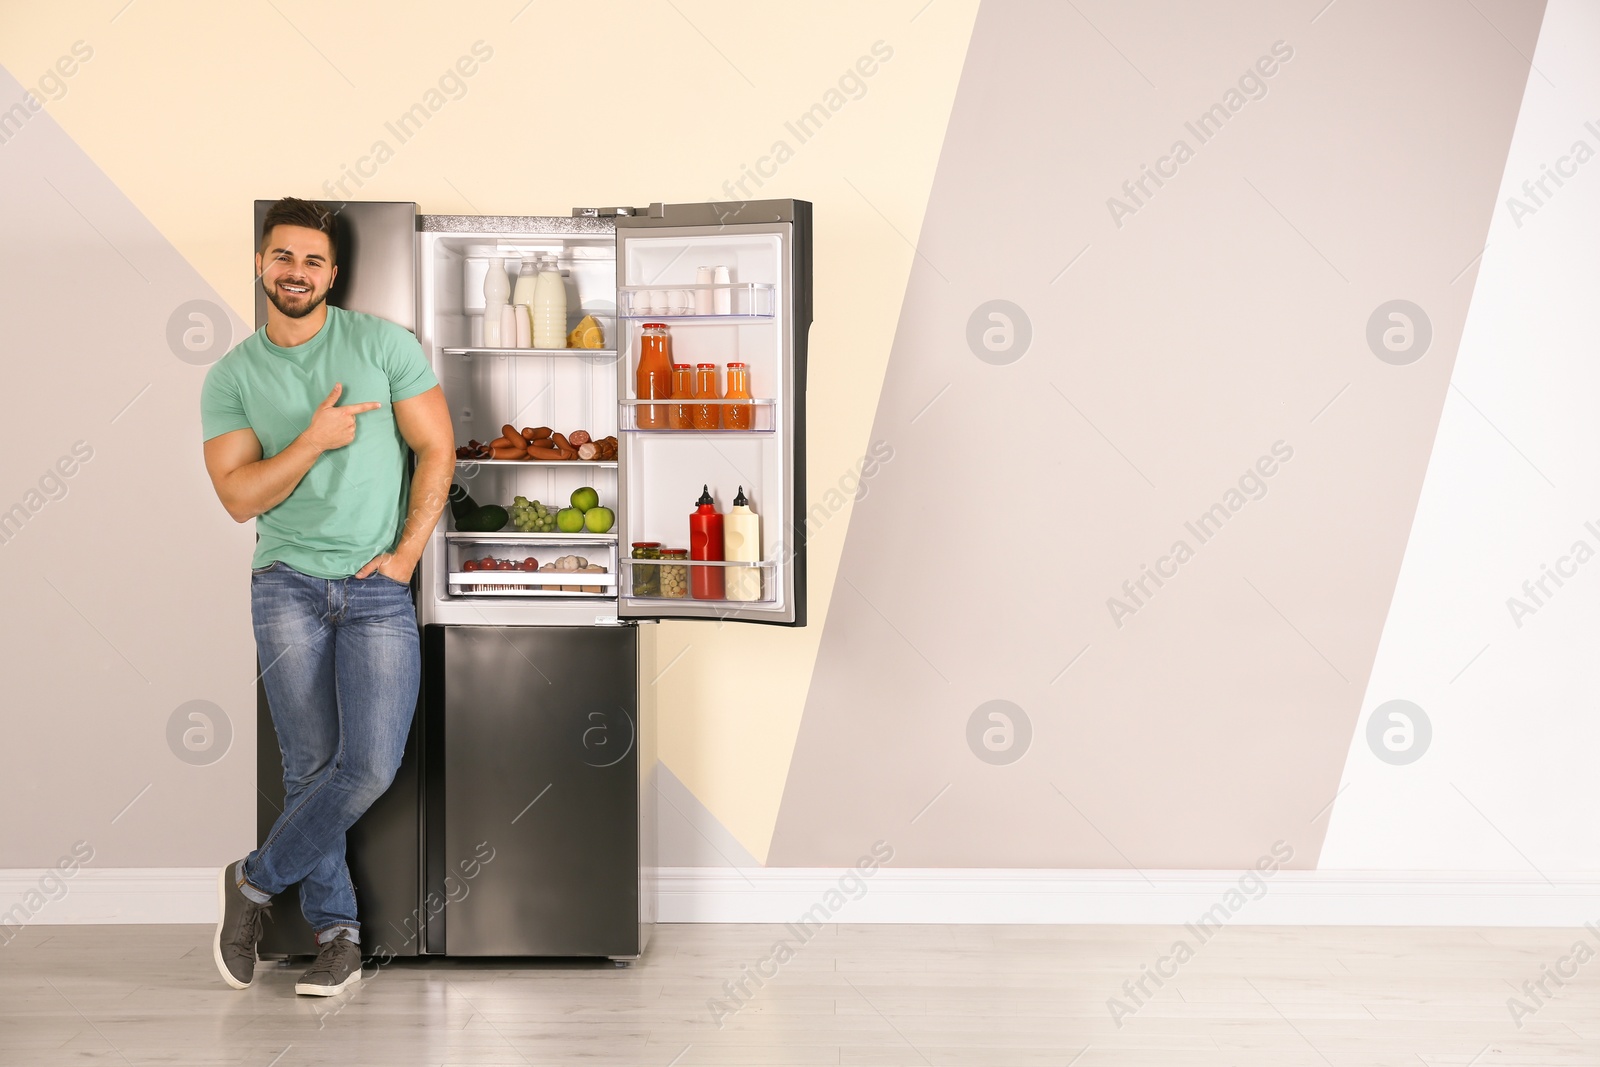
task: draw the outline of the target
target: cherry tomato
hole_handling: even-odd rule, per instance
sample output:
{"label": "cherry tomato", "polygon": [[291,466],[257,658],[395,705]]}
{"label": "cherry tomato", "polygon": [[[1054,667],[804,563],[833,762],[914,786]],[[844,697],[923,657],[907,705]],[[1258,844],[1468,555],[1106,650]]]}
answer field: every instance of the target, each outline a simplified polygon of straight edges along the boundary
{"label": "cherry tomato", "polygon": [[537,571],[539,567],[537,559],[533,557],[528,557],[522,563],[520,568],[524,571]]}
{"label": "cherry tomato", "polygon": [[479,568],[479,562],[474,559],[467,559],[463,565],[463,570],[467,572],[476,572]]}

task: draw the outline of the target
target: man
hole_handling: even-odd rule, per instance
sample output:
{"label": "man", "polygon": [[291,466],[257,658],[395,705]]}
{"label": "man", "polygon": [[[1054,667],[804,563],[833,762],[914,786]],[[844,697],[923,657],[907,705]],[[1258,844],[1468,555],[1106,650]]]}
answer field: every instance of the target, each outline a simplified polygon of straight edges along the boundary
{"label": "man", "polygon": [[[228,985],[245,989],[252,981],[262,915],[274,896],[299,883],[301,907],[320,944],[316,961],[294,987],[298,994],[333,995],[361,980],[360,925],[345,856],[346,831],[392,783],[415,710],[420,674],[419,634],[409,586],[412,572],[445,503],[454,467],[453,430],[443,394],[416,338],[399,325],[324,303],[338,272],[334,218],[310,202],[287,197],[273,204],[264,221],[255,269],[269,301],[268,322],[209,369],[202,392],[205,464],[218,496],[235,521],[256,520],[257,544],[252,564],[251,607],[258,656],[284,762],[285,804],[265,842],[219,876],[221,916],[214,939],[214,960]],[[419,458],[407,496],[406,446]]]}

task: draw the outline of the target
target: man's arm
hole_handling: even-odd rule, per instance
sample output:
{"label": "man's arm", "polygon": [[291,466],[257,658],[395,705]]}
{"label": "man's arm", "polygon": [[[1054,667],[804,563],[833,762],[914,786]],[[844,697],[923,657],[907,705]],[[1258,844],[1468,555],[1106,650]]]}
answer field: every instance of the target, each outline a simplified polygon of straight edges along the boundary
{"label": "man's arm", "polygon": [[253,430],[246,428],[219,435],[204,442],[205,463],[218,496],[231,517],[241,524],[286,500],[323,451],[342,447],[355,438],[355,415],[382,407],[374,401],[340,408],[334,406],[343,386],[338,384],[316,410],[309,426],[286,449],[263,461],[261,445]]}
{"label": "man's arm", "polygon": [[436,386],[418,395],[392,404],[398,429],[417,458],[417,467],[412,477],[408,512],[401,536],[393,554],[377,556],[357,573],[356,578],[366,578],[376,570],[401,582],[408,581],[444,508],[455,469],[454,431],[442,389]]}

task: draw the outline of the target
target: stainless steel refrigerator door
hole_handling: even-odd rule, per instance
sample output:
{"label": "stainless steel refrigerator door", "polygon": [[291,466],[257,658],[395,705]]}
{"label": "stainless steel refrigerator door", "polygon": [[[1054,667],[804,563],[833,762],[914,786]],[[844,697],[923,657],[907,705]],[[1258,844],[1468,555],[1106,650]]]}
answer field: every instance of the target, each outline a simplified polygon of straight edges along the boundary
{"label": "stainless steel refrigerator door", "polygon": [[[430,791],[430,810],[442,800],[442,839],[430,844],[428,863],[428,950],[453,956],[638,956],[648,935],[641,903],[641,881],[652,876],[653,826],[641,827],[641,727],[640,628],[636,626],[508,627],[451,625],[425,627],[429,671],[439,684],[430,689],[430,718],[442,722],[442,751],[429,749],[429,763],[442,758],[442,799]],[[645,745],[654,745],[653,724],[645,724]]]}
{"label": "stainless steel refrigerator door", "polygon": [[[327,297],[330,305],[382,317],[417,332],[417,267],[416,238],[418,207],[415,202],[356,202],[312,201],[336,216],[338,276]],[[267,211],[275,201],[255,200],[255,248],[260,251],[261,230]],[[258,280],[255,284],[255,316],[258,329],[267,319],[267,297]]]}
{"label": "stainless steel refrigerator door", "polygon": [[[626,580],[619,590],[618,617],[633,619],[699,618],[796,626],[806,626],[806,386],[809,330],[812,320],[812,204],[794,199],[726,203],[654,205],[645,213],[617,218],[619,397],[634,397],[638,352],[623,327],[638,325],[643,316],[626,317],[624,288],[653,285],[675,289],[681,282],[630,277],[630,242],[683,239],[683,250],[668,265],[682,275],[692,242],[757,235],[778,235],[782,246],[776,309],[781,348],[775,438],[781,451],[777,492],[783,500],[783,521],[762,535],[771,550],[762,554],[781,563],[774,571],[778,593],[769,603],[634,597]],[[622,550],[635,540],[661,541],[661,525],[642,520],[630,502],[640,495],[635,484],[660,475],[661,458],[646,462],[647,449],[659,455],[675,434],[646,434],[625,429],[620,432],[618,526]],[[683,543],[694,498],[688,495],[682,502],[682,529],[667,528],[668,546]],[[694,362],[690,355],[675,347],[673,359]],[[683,439],[701,435],[679,432]],[[775,493],[766,491],[769,504]]]}

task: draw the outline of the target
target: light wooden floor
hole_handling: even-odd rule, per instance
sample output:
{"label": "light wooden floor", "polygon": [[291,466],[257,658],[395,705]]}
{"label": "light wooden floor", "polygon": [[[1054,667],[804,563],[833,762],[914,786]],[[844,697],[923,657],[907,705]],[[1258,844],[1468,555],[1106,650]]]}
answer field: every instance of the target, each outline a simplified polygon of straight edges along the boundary
{"label": "light wooden floor", "polygon": [[1600,959],[1589,960],[1519,1029],[1506,1001],[1584,940],[1593,950],[1597,937],[1583,930],[1232,927],[1214,937],[1119,1027],[1106,1006],[1125,980],[1136,980],[1179,937],[1195,938],[1180,928],[842,925],[823,929],[719,1027],[706,1003],[770,954],[783,926],[672,925],[659,927],[645,959],[626,969],[610,965],[444,961],[386,965],[350,994],[328,1000],[293,995],[298,970],[264,963],[251,990],[225,988],[212,966],[209,926],[30,927],[0,950],[0,1064],[249,1065],[263,1067],[465,1064],[814,1065],[1009,1065],[1273,1067],[1372,1065],[1600,1064]]}

